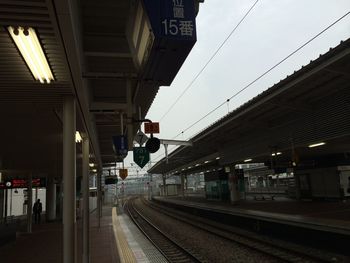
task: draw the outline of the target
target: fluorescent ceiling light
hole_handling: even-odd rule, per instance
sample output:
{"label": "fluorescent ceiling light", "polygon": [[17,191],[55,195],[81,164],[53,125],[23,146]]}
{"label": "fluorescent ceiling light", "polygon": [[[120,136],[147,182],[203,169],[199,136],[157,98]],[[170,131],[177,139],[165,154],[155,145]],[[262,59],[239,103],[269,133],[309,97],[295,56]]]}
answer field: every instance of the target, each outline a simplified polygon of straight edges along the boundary
{"label": "fluorescent ceiling light", "polygon": [[92,172],[96,173],[97,171],[97,169],[92,169]]}
{"label": "fluorescent ceiling light", "polygon": [[253,160],[251,159],[248,159],[244,160],[244,162],[249,162]]}
{"label": "fluorescent ceiling light", "polygon": [[221,157],[216,157],[216,160],[219,160],[220,158]]}
{"label": "fluorescent ceiling light", "polygon": [[201,164],[197,164],[195,166],[197,167]]}
{"label": "fluorescent ceiling light", "polygon": [[208,160],[204,162],[205,164],[210,162]]}
{"label": "fluorescent ceiling light", "polygon": [[46,58],[37,36],[35,31],[33,28],[29,27],[25,29],[22,27],[15,27],[10,26],[7,28],[10,34],[21,54],[29,68],[35,79],[40,81],[42,83],[50,83],[54,78]]}
{"label": "fluorescent ceiling light", "polygon": [[322,142],[318,143],[312,144],[307,147],[312,148],[324,145],[327,144],[325,142]]}
{"label": "fluorescent ceiling light", "polygon": [[281,152],[278,152],[270,154],[273,156],[277,156],[283,154]]}
{"label": "fluorescent ceiling light", "polygon": [[80,143],[82,140],[81,136],[79,132],[80,131],[76,131],[75,138],[76,143]]}
{"label": "fluorescent ceiling light", "polygon": [[188,169],[191,169],[192,167],[193,166],[189,166]]}
{"label": "fluorescent ceiling light", "polygon": [[94,167],[96,165],[93,163],[89,163],[90,168],[91,167]]}

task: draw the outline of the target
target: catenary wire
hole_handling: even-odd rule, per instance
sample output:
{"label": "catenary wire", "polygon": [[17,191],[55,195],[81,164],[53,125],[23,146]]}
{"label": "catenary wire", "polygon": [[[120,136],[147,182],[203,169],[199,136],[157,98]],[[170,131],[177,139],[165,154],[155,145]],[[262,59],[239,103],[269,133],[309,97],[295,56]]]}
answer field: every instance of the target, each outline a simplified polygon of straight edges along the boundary
{"label": "catenary wire", "polygon": [[182,93],[178,96],[174,102],[163,115],[160,119],[161,122],[168,114],[183,96],[192,86],[194,83],[196,81],[206,68],[216,56],[221,49],[226,43],[233,34],[253,9],[255,7],[259,0],[256,0],[254,3],[237,24],[230,33],[215,51],[208,61],[205,64],[192,80],[187,86]]}
{"label": "catenary wire", "polygon": [[177,135],[173,139],[177,138],[177,137],[190,129],[204,119],[220,108],[224,105],[229,101],[240,94],[241,93],[259,80],[266,75],[285,61],[303,48],[307,45],[325,32],[343,19],[350,14],[350,10],[348,12],[328,26],[320,32],[300,46],[295,50],[289,54],[273,66],[271,67],[262,74],[238,91],[234,94],[228,99],[223,102],[216,107],[205,115],[196,121]]}
{"label": "catenary wire", "polygon": [[[343,15],[317,34],[300,46],[277,63],[256,78],[234,94],[228,99],[223,102],[203,116],[185,129],[177,135],[172,138],[173,140],[182,134],[183,134],[201,121],[207,117],[227,103],[229,101],[240,94],[241,93],[255,83],[266,75],[285,61],[303,48],[318,37],[342,20],[350,14],[350,11],[349,11]],[[154,160],[157,160],[160,156],[161,158],[162,154],[157,156]]]}

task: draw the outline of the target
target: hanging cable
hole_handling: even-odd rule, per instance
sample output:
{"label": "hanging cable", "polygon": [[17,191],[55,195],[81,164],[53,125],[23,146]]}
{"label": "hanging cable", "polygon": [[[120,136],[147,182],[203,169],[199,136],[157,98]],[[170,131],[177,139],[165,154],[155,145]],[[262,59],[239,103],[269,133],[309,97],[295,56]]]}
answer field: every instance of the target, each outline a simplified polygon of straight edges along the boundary
{"label": "hanging cable", "polygon": [[212,110],[196,121],[173,138],[177,138],[177,137],[190,129],[204,119],[226,104],[227,100],[230,100],[234,98],[244,91],[270,72],[281,64],[285,61],[303,48],[307,45],[325,32],[343,19],[350,14],[350,11],[349,11],[332,23],[320,32],[300,46],[277,63],[273,66],[271,67],[262,74],[231,96],[231,97],[223,102]]}

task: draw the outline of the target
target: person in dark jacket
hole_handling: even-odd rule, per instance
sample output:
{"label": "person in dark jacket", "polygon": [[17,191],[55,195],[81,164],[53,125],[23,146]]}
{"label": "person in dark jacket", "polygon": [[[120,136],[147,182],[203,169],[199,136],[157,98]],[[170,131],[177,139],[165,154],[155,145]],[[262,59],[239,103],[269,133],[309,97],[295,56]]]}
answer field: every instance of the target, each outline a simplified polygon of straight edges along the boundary
{"label": "person in dark jacket", "polygon": [[41,221],[42,204],[40,201],[40,199],[36,199],[38,200],[34,203],[33,210],[35,222],[37,224],[39,224]]}

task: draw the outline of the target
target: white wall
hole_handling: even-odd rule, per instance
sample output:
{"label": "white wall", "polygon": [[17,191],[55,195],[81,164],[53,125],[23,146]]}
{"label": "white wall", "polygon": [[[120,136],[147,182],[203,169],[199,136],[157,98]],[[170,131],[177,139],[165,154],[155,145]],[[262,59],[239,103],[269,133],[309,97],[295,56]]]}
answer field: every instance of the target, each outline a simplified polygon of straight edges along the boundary
{"label": "white wall", "polygon": [[[24,190],[27,190],[25,189],[17,189],[18,193],[14,193],[16,189],[8,189],[7,193],[8,195],[8,200],[7,215],[10,216],[12,215],[15,216],[25,215],[27,210],[25,210],[23,205],[24,201]],[[46,205],[46,189],[44,188],[38,188],[38,200],[39,198],[42,204],[43,212],[45,211]],[[33,189],[32,196],[32,203],[34,206],[35,198],[35,189]],[[11,197],[11,191],[12,193],[12,200]],[[12,210],[11,207],[11,201],[12,203]]]}

